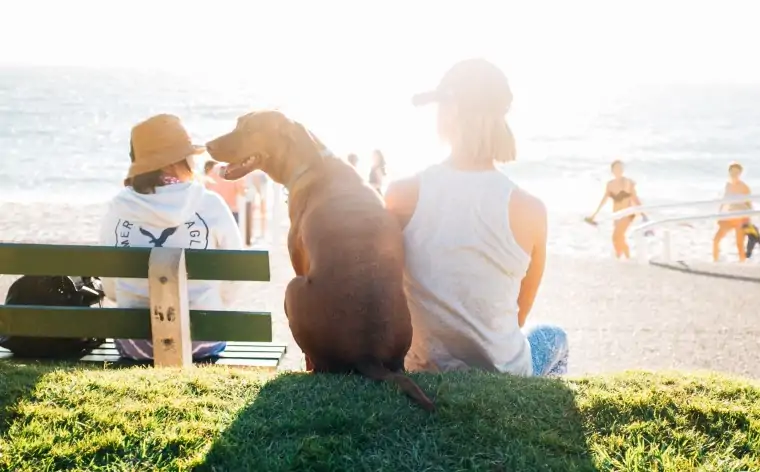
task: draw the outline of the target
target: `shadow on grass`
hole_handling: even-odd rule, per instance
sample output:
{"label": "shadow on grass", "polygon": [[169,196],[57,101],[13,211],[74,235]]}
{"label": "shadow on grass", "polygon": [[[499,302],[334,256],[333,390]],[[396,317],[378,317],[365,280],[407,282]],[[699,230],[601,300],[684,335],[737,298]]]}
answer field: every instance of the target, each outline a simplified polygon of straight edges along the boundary
{"label": "shadow on grass", "polygon": [[19,363],[12,361],[1,361],[0,366],[0,444],[4,441],[11,425],[18,416],[18,406],[23,400],[31,398],[36,385],[49,368],[32,363]]}
{"label": "shadow on grass", "polygon": [[413,375],[424,390],[433,394],[439,410],[431,415],[414,406],[408,398],[390,385],[373,383],[360,377],[298,374],[284,374],[266,383],[253,402],[242,409],[232,423],[213,444],[199,470],[212,471],[251,470],[272,471],[446,471],[450,470],[525,471],[539,470],[586,471],[595,470],[586,441],[581,417],[576,407],[574,393],[565,382],[472,372],[440,375]]}

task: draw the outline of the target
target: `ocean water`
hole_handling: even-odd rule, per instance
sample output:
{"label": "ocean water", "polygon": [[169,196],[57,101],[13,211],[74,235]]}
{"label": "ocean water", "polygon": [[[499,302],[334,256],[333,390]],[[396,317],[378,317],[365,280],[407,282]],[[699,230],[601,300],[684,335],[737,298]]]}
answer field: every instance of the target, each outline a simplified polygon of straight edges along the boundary
{"label": "ocean water", "polygon": [[[358,152],[365,171],[371,148],[383,149],[392,176],[408,174],[445,156],[435,137],[433,112],[411,108],[408,100],[413,90],[400,87],[363,98],[361,87],[342,94],[339,87],[326,91],[304,85],[297,79],[256,81],[255,77],[194,75],[142,70],[113,69],[0,67],[0,202],[102,202],[118,191],[128,165],[129,127],[154,113],[167,112],[178,114],[199,144],[230,129],[238,116],[257,107],[276,106],[300,119],[337,153]],[[515,102],[509,119],[518,141],[518,161],[503,168],[518,184],[542,198],[550,211],[550,245],[553,252],[610,258],[610,222],[595,228],[582,223],[583,216],[592,212],[600,199],[612,159],[624,159],[628,175],[637,181],[640,197],[645,204],[670,203],[721,197],[728,163],[735,160],[745,165],[745,181],[760,194],[760,85],[721,84],[653,84],[596,90],[572,91],[559,88],[515,86]],[[707,221],[673,231],[674,255],[682,259],[708,260],[714,223]],[[667,214],[697,214],[714,208],[671,211]],[[724,245],[728,260],[736,253],[728,236]],[[649,238],[656,250],[657,237]]]}

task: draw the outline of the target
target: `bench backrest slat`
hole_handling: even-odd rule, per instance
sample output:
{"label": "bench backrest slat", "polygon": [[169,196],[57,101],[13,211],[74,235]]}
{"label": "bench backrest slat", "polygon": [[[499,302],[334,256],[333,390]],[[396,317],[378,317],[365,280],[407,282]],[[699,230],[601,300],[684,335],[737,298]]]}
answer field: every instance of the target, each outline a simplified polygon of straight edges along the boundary
{"label": "bench backrest slat", "polygon": [[[151,328],[150,311],[146,309],[32,306],[14,306],[0,305],[0,335],[55,337],[82,337],[140,339],[151,339]],[[233,341],[272,342],[272,328],[270,313],[190,310],[191,336],[194,341],[214,341],[218,340]]]}
{"label": "bench backrest slat", "polygon": [[[148,278],[148,264],[151,248],[122,248],[102,246],[27,244],[0,243],[0,274],[21,275],[54,275],[117,277]],[[188,280],[259,281],[270,281],[269,252],[245,250],[240,251],[185,249]]]}

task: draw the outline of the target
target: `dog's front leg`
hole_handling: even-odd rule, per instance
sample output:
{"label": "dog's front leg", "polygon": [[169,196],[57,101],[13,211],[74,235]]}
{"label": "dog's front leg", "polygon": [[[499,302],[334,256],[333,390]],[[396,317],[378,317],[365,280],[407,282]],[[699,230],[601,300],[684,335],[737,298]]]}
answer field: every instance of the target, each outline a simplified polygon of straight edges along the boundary
{"label": "dog's front leg", "polygon": [[307,274],[309,269],[308,256],[299,233],[295,228],[291,228],[288,237],[288,248],[292,266],[296,275],[303,276]]}

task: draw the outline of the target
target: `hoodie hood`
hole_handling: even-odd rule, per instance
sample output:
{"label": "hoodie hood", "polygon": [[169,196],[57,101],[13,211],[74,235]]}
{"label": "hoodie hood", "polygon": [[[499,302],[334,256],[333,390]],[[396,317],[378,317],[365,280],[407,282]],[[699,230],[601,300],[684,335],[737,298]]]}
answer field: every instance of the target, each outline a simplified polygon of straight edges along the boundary
{"label": "hoodie hood", "polygon": [[198,210],[201,205],[206,189],[198,182],[188,182],[157,187],[154,194],[141,194],[128,187],[124,188],[111,202],[110,212],[122,219],[143,221],[147,224],[157,227],[175,227],[189,220]]}

